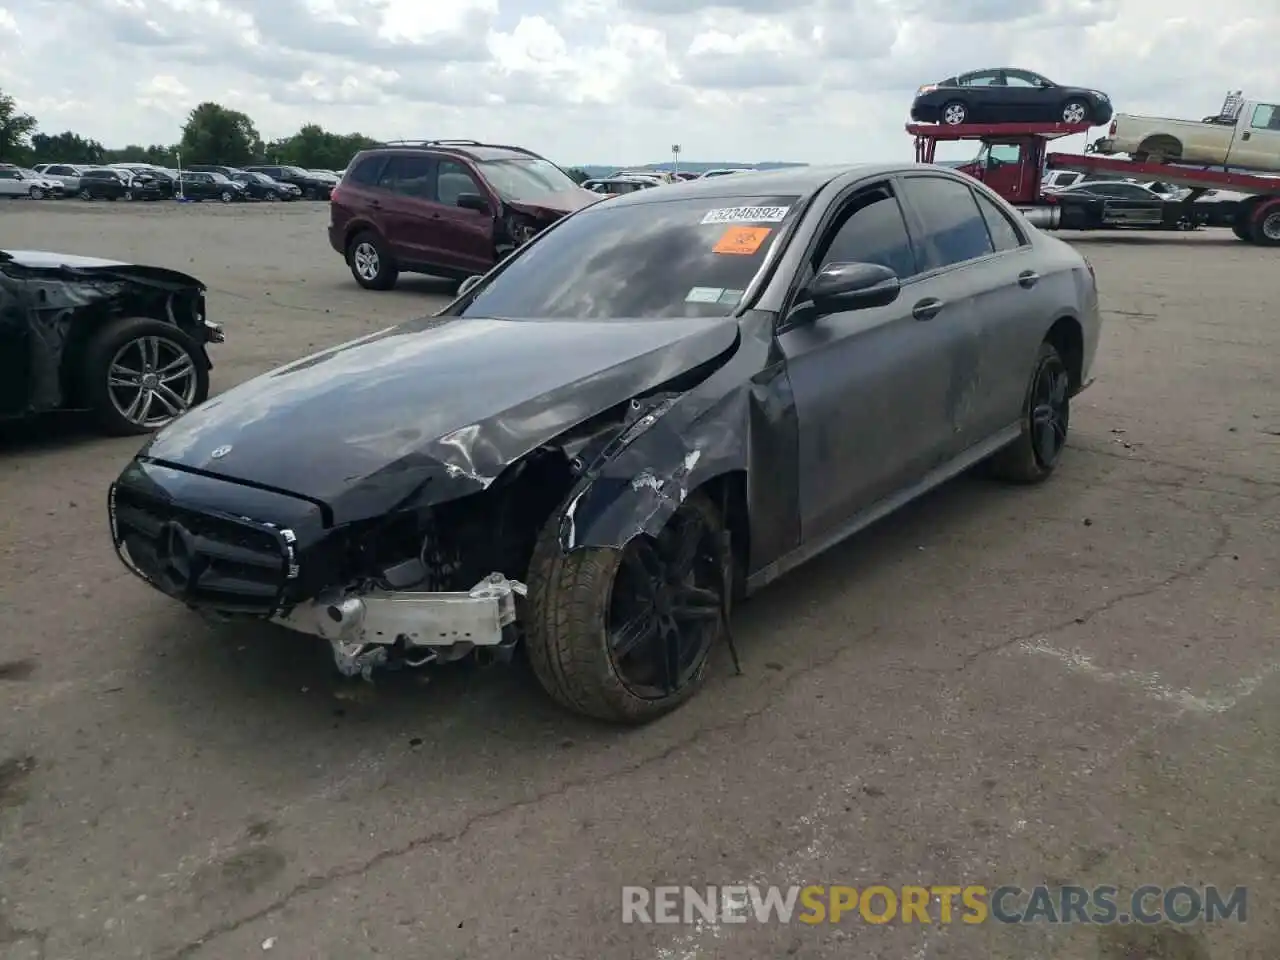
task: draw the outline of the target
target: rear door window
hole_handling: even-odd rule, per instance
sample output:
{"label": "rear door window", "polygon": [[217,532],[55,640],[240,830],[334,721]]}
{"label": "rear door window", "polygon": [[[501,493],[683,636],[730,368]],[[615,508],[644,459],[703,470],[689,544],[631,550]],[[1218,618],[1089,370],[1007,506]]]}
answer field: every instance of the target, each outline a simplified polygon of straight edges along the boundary
{"label": "rear door window", "polygon": [[947,177],[908,177],[903,181],[905,194],[920,223],[922,234],[924,262],[920,266],[926,271],[957,265],[992,254],[994,249],[986,223],[968,186]]}
{"label": "rear door window", "polygon": [[995,250],[1001,252],[1016,249],[1026,242],[1019,229],[1008,215],[992,201],[981,193],[974,191],[978,206],[987,225]]}
{"label": "rear door window", "polygon": [[420,154],[393,155],[388,161],[378,180],[377,186],[396,194],[423,200],[434,200],[433,160],[430,156]]}

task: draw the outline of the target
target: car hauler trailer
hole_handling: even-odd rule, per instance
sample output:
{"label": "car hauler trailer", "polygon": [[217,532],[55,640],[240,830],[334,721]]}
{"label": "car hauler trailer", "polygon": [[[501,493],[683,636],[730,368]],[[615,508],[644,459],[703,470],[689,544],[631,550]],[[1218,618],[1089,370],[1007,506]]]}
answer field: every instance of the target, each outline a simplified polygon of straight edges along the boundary
{"label": "car hauler trailer", "polygon": [[951,126],[932,124],[907,124],[907,132],[915,138],[916,162],[933,164],[938,142],[975,141],[983,144],[975,160],[956,169],[978,179],[1022,211],[1032,223],[1044,229],[1090,229],[1097,225],[1076,216],[1069,199],[1045,194],[1041,185],[1046,170],[1068,170],[1092,174],[1100,178],[1159,181],[1191,190],[1182,201],[1188,223],[1195,220],[1193,204],[1209,190],[1229,190],[1245,196],[1237,204],[1231,228],[1238,238],[1259,245],[1280,246],[1280,178],[1248,173],[1208,170],[1171,163],[1146,162],[1084,154],[1048,153],[1050,141],[1088,132],[1089,124],[1022,124],[966,124]]}

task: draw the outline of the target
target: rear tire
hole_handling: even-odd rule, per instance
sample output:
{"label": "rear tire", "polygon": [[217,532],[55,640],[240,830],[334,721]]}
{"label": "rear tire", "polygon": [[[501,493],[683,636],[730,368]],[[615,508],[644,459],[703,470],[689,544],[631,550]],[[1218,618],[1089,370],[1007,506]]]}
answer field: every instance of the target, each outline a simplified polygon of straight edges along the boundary
{"label": "rear tire", "polygon": [[364,231],[353,237],[347,248],[347,261],[353,276],[358,284],[366,289],[383,291],[391,289],[395,284],[398,277],[398,268],[387,249],[385,241],[372,231]]}
{"label": "rear tire", "polygon": [[990,473],[997,479],[1016,484],[1037,484],[1048,478],[1055,468],[1066,443],[1070,416],[1070,376],[1062,357],[1052,343],[1046,341],[1041,344],[1030,377],[1022,414],[1022,429],[1019,438],[995,454],[989,461]]}
{"label": "rear tire", "polygon": [[1280,245],[1280,203],[1268,205],[1262,212],[1255,211],[1251,213],[1249,224],[1249,239],[1256,244],[1267,246],[1275,246]]}
{"label": "rear tire", "polygon": [[[174,325],[153,319],[133,317],[116,320],[96,332],[87,344],[82,370],[84,395],[95,419],[104,432],[113,436],[132,436],[150,434],[166,423],[143,423],[126,415],[128,388],[117,387],[114,392],[117,400],[126,405],[126,411],[121,411],[113,397],[112,383],[121,379],[119,373],[113,373],[113,366],[123,350],[132,343],[153,340],[163,343],[161,363],[167,365],[183,354],[190,362],[193,389],[188,390],[188,382],[184,380],[181,387],[169,384],[171,390],[187,399],[186,406],[188,410],[204,402],[209,394],[209,372],[200,349],[190,336]],[[168,413],[168,407],[156,400],[163,410]],[[154,372],[163,378],[163,368]],[[169,422],[179,414],[170,416]]]}
{"label": "rear tire", "polygon": [[[526,648],[528,660],[539,683],[556,702],[574,712],[610,722],[637,725],[649,722],[678,708],[704,686],[709,656],[724,633],[723,617],[704,618],[698,627],[675,631],[682,642],[690,642],[688,663],[681,654],[678,660],[681,681],[674,690],[645,685],[642,679],[649,648],[645,642],[636,643],[630,653],[616,651],[624,629],[616,626],[615,587],[635,575],[629,551],[655,542],[642,535],[622,549],[584,548],[564,554],[559,539],[560,510],[555,512],[541,531],[530,562]],[[692,493],[673,515],[663,533],[697,528],[691,553],[701,558],[697,574],[690,574],[689,584],[718,582],[717,596],[728,598],[731,568],[722,546],[713,554],[699,549],[697,544],[723,544],[723,526],[717,510],[705,494]],[[670,651],[654,606],[647,613],[630,610],[625,630],[631,630],[631,623],[651,616],[655,618],[652,643],[663,653]],[[625,587],[618,595],[626,600]]]}

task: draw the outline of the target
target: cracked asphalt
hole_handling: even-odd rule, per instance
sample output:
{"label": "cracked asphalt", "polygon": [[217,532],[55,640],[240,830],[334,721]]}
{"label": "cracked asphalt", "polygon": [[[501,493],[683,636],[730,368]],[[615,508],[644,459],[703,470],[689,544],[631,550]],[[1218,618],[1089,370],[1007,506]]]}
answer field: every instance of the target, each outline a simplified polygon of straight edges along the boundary
{"label": "cracked asphalt", "polygon": [[[738,613],[742,677],[720,661],[706,690],[682,711],[640,731],[606,729],[556,711],[519,670],[449,671],[427,682],[396,676],[369,688],[335,682],[323,648],[277,630],[214,630],[135,581],[113,557],[106,532],[104,491],[139,443],[101,439],[63,418],[6,431],[0,442],[0,612],[0,958],[36,958],[459,958],[696,960],[843,957],[931,960],[1259,960],[1275,956],[1280,862],[1280,400],[1277,254],[1208,230],[1190,235],[1073,237],[1097,268],[1106,313],[1096,384],[1073,405],[1071,446],[1055,478],[1038,489],[1010,489],[965,477],[775,584]],[[313,350],[436,308],[442,288],[412,277],[389,295],[361,292],[326,243],[324,205],[235,207],[11,203],[0,210],[0,245],[149,261],[193,272],[211,285],[211,312],[229,331],[212,375],[217,390]],[[1155,927],[1033,924],[623,925],[622,885],[791,884],[1067,884],[1248,886],[1248,923]]]}

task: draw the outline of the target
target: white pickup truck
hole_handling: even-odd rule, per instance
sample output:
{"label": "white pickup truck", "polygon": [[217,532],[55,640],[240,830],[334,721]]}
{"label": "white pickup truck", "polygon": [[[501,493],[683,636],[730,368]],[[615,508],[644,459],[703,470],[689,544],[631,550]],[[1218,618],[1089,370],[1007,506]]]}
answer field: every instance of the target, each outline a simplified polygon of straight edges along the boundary
{"label": "white pickup truck", "polygon": [[1152,161],[1227,167],[1241,170],[1280,171],[1280,97],[1272,101],[1245,100],[1234,94],[1228,96],[1221,114],[1198,121],[1118,114],[1112,120],[1107,136],[1090,145],[1089,152],[1108,155],[1125,153],[1137,162]]}

